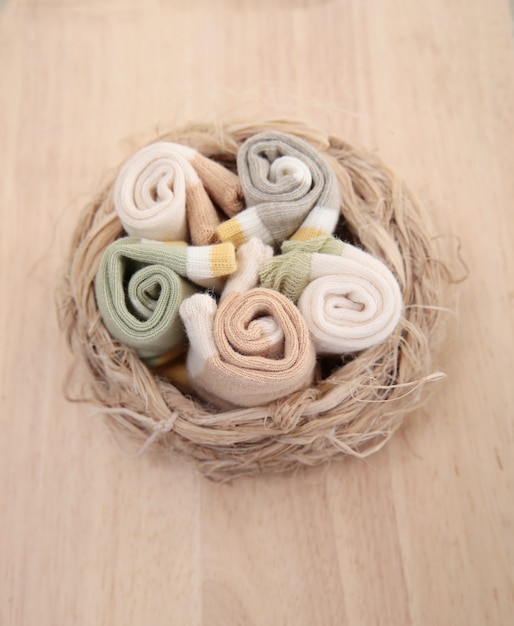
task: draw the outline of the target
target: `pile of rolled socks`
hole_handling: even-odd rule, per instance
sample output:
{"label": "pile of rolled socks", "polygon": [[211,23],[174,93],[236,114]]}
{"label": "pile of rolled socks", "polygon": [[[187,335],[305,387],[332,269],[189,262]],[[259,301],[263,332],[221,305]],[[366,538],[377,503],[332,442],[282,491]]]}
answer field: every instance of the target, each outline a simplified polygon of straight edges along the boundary
{"label": "pile of rolled socks", "polygon": [[60,326],[78,363],[68,381],[67,394],[92,402],[120,444],[132,454],[151,448],[194,460],[201,472],[215,478],[316,465],[339,455],[368,456],[383,446],[407,416],[427,398],[426,389],[441,377],[436,358],[441,352],[449,274],[445,250],[422,206],[406,185],[373,153],[306,124],[283,120],[262,122],[194,123],[170,131],[129,156],[87,206],[74,231],[69,257],[57,297]]}
{"label": "pile of rolled socks", "polygon": [[318,375],[318,360],[325,355],[344,355],[366,350],[386,340],[394,331],[402,313],[403,299],[396,277],[381,259],[332,235],[344,216],[341,211],[342,198],[335,172],[318,150],[296,135],[271,130],[250,136],[237,150],[237,174],[186,145],[161,140],[137,151],[120,169],[113,188],[114,207],[126,234],[105,248],[95,280],[96,301],[104,325],[114,339],[133,349],[150,368],[160,368],[181,358],[184,371],[179,379],[205,403],[223,409],[263,405],[312,386]]}

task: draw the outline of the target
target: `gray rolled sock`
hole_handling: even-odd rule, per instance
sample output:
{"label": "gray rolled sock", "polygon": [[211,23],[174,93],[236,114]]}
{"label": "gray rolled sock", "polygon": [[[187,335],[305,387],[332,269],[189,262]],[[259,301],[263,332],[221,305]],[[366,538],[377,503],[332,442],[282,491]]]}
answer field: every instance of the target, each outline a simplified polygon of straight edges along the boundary
{"label": "gray rolled sock", "polygon": [[[246,140],[239,149],[237,160],[238,172],[247,206],[245,210],[219,226],[217,231],[221,241],[233,241],[236,246],[253,237],[258,237],[266,243],[273,245],[286,239],[299,228],[314,207],[332,210],[337,219],[340,206],[340,194],[335,173],[317,149],[296,136],[276,131],[258,133]],[[333,225],[324,229],[329,232]]]}

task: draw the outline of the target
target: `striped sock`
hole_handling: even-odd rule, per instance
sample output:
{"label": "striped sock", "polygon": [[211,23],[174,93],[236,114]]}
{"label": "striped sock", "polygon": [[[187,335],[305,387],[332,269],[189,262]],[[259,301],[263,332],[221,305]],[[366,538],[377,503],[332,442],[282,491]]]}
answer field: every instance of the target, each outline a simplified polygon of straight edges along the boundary
{"label": "striped sock", "polygon": [[326,237],[332,235],[337,225],[339,217],[339,209],[335,210],[330,207],[315,206],[309,213],[298,229],[289,239],[293,241],[305,241],[322,237]]}
{"label": "striped sock", "polygon": [[306,238],[333,231],[340,214],[340,192],[335,174],[317,150],[299,137],[276,131],[256,134],[243,143],[238,152],[238,171],[246,202],[247,208],[233,218],[222,223],[217,230],[219,237],[222,241],[232,241],[236,247],[253,237],[257,237],[267,244],[274,245],[286,239],[299,228],[312,210],[316,207],[316,213],[305,224],[305,231],[301,237]]}
{"label": "striped sock", "polygon": [[305,288],[311,280],[311,269],[313,254],[320,253],[340,256],[343,252],[345,244],[338,239],[328,236],[302,241],[287,240],[282,244],[281,253],[275,256],[260,267],[259,274],[260,286],[279,291],[296,303]]}
{"label": "striped sock", "polygon": [[[226,277],[234,273],[237,267],[234,246],[230,242],[201,246],[189,246],[183,242],[164,242],[144,239],[138,240],[143,244],[148,255],[153,250],[159,251],[159,247],[164,246],[168,257],[173,262],[176,272],[198,285],[219,292],[224,289]],[[130,238],[125,238],[126,242]]]}

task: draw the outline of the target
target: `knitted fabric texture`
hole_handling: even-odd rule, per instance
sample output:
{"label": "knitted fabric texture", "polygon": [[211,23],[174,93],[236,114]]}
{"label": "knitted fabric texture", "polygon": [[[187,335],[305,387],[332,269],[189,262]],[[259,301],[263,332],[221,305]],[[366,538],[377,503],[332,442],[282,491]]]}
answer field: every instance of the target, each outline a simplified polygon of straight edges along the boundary
{"label": "knitted fabric texture", "polygon": [[[95,292],[98,308],[105,326],[112,336],[135,350],[142,359],[150,366],[160,365],[166,358],[175,355],[177,347],[186,345],[186,337],[178,313],[181,302],[200,288],[219,286],[219,277],[229,274],[235,270],[235,256],[233,246],[224,244],[200,247],[144,241],[129,237],[116,240],[107,247],[103,254],[95,281]],[[199,286],[194,286],[190,281],[194,281]]]}
{"label": "knitted fabric texture", "polygon": [[198,395],[211,404],[223,408],[259,406],[309,386],[313,380],[316,364],[315,352],[304,320],[292,302],[276,291],[252,287],[257,281],[258,265],[271,255],[272,251],[255,238],[241,247],[237,252],[238,270],[228,281],[219,305],[207,294],[195,294],[181,304],[180,313],[185,325],[190,343],[187,361],[190,383]]}
{"label": "knitted fabric texture", "polygon": [[341,255],[344,249],[344,243],[336,238],[326,236],[304,241],[287,240],[281,246],[282,253],[270,259],[262,265],[259,271],[260,286],[279,291],[296,303],[311,279],[312,253],[320,253],[336,255]]}
{"label": "knitted fabric texture", "polygon": [[238,246],[252,237],[258,237],[267,244],[274,245],[286,239],[299,228],[313,208],[317,207],[310,220],[306,221],[304,231],[297,236],[304,239],[332,232],[340,216],[340,195],[336,177],[332,169],[317,150],[296,136],[277,131],[256,134],[245,141],[239,149],[237,159],[238,172],[247,205],[245,210],[219,226],[217,231],[221,241],[232,241]]}
{"label": "knitted fabric texture", "polygon": [[160,240],[186,240],[189,236],[193,244],[200,245],[212,243],[218,239],[215,232],[220,220],[209,193],[221,209],[230,217],[242,208],[242,193],[237,176],[219,164],[205,157],[192,148],[176,143],[161,141],[149,145],[136,152],[121,168],[114,185],[114,206],[127,233],[131,236]]}
{"label": "knitted fabric texture", "polygon": [[287,241],[282,246],[283,254],[270,259],[260,270],[261,286],[279,290],[296,303],[307,324],[318,354],[340,354],[360,351],[383,342],[394,331],[402,312],[402,296],[397,282],[390,270],[378,259],[356,247],[328,237],[305,242]]}

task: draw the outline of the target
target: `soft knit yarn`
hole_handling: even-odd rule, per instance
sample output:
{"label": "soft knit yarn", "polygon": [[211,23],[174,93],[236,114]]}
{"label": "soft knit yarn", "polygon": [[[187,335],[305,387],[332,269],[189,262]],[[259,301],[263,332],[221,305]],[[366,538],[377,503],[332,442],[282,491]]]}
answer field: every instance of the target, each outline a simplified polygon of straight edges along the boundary
{"label": "soft knit yarn", "polygon": [[343,242],[335,238],[327,236],[303,241],[288,240],[281,245],[281,253],[264,263],[259,270],[259,280],[261,286],[279,291],[296,303],[311,279],[312,253],[318,253],[341,255],[344,249]]}
{"label": "soft knit yarn", "polygon": [[162,141],[151,144],[139,150],[121,168],[114,185],[114,206],[127,233],[132,236],[161,240],[186,240],[189,236],[194,244],[201,245],[212,243],[217,239],[215,232],[220,220],[209,194],[229,217],[242,208],[242,193],[237,176],[216,162],[205,157],[192,148],[176,143]]}
{"label": "soft knit yarn", "polygon": [[276,291],[250,287],[257,282],[258,265],[271,255],[272,251],[254,238],[239,249],[237,254],[238,270],[228,281],[219,305],[207,294],[196,294],[185,300],[180,307],[180,314],[184,322],[190,343],[187,361],[189,381],[197,394],[210,404],[223,408],[258,406],[307,387],[312,383],[316,365],[315,353],[305,321],[292,302]]}
{"label": "soft knit yarn", "polygon": [[176,269],[178,273],[198,285],[219,293],[223,290],[225,283],[225,278],[235,272],[237,265],[234,245],[230,242],[199,246],[188,245],[184,242],[166,242],[144,239],[136,239],[133,243],[131,238],[126,238],[122,241],[131,244],[143,244],[146,252],[158,250],[158,246],[163,246],[167,257]]}
{"label": "soft knit yarn", "polygon": [[279,243],[296,231],[314,207],[319,208],[305,224],[305,230],[298,236],[304,239],[333,231],[340,214],[340,195],[336,177],[332,169],[317,150],[303,140],[293,135],[277,131],[257,133],[245,141],[239,149],[237,159],[238,172],[247,206],[241,213],[220,225],[217,231],[221,241],[232,241],[237,246],[253,237],[258,237],[264,242],[271,245]]}
{"label": "soft knit yarn", "polygon": [[[128,237],[116,240],[105,249],[95,280],[95,292],[98,308],[105,326],[112,336],[132,348],[151,366],[159,365],[167,356],[176,355],[176,348],[185,345],[186,337],[178,313],[181,302],[198,290],[199,286],[210,287],[219,286],[219,277],[229,274],[235,270],[235,257],[233,244],[222,244],[200,247],[144,241]],[[198,286],[194,286],[190,281],[194,281]]]}
{"label": "soft knit yarn", "polygon": [[385,341],[398,324],[402,311],[402,296],[397,282],[390,270],[378,259],[354,246],[330,237],[303,242],[299,241],[286,241],[282,247],[283,254],[275,257],[264,264],[260,271],[261,286],[277,289],[299,304],[298,308],[306,321],[318,354],[340,354],[360,351]]}
{"label": "soft knit yarn", "polygon": [[231,217],[240,212],[244,207],[244,198],[240,182],[238,176],[213,160],[208,158],[193,148],[179,144],[174,144],[190,162],[200,178],[208,194],[214,201],[216,205],[226,216]]}

